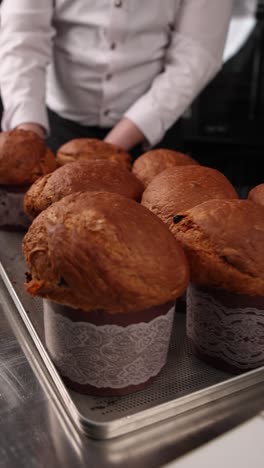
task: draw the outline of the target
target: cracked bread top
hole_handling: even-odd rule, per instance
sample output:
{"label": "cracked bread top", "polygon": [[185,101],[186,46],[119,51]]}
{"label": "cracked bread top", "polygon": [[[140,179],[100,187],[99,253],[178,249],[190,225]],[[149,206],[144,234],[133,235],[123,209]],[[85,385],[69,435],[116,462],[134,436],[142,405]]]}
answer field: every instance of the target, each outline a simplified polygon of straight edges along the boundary
{"label": "cracked bread top", "polygon": [[178,213],[174,218],[174,224],[171,230],[182,246],[189,261],[192,281],[198,285],[224,289],[232,292],[263,296],[264,292],[264,207],[247,200],[220,200],[215,199],[203,203],[189,210]]}
{"label": "cracked bread top", "polygon": [[259,204],[264,206],[264,183],[263,183],[261,184],[260,184],[251,189],[248,195],[248,199],[255,203]]}
{"label": "cracked bread top", "polygon": [[37,217],[33,222],[23,241],[23,251],[29,270],[28,281],[25,287],[30,294],[40,296],[62,304],[88,311],[98,309],[112,313],[137,312],[173,301],[185,291],[189,278],[189,268],[182,248],[168,229],[155,215],[134,201],[113,193],[84,192],[72,194],[55,203]]}
{"label": "cracked bread top", "polygon": [[45,176],[37,180],[29,189],[24,199],[24,209],[31,217],[35,217],[42,211],[53,203],[74,192],[90,191],[99,191],[119,193],[120,195],[140,201],[143,190],[143,186],[139,180],[129,171],[123,166],[112,161],[104,160],[81,160],[62,166],[52,173]]}
{"label": "cracked bread top", "polygon": [[160,173],[170,167],[180,166],[187,165],[198,165],[198,163],[188,155],[173,150],[160,148],[149,151],[141,155],[133,164],[132,171],[143,184],[145,187]]}
{"label": "cracked bread top", "polygon": [[62,165],[79,160],[87,160],[104,159],[113,161],[118,163],[130,169],[131,163],[131,158],[128,152],[127,152],[118,146],[98,139],[88,138],[79,138],[71,140],[60,147],[57,152],[57,161],[59,165]]}
{"label": "cracked bread top", "polygon": [[172,167],[164,171],[155,178],[148,186],[143,194],[141,203],[164,221],[171,228],[174,214],[189,209],[198,204],[214,198],[224,199],[229,198],[239,198],[234,188],[227,178],[222,173],[215,169],[203,166],[195,165],[197,166],[190,166]]}
{"label": "cracked bread top", "polygon": [[43,175],[53,171],[57,168],[55,157],[42,139],[33,132],[19,129],[9,131],[0,133],[0,184],[5,185],[29,185]]}

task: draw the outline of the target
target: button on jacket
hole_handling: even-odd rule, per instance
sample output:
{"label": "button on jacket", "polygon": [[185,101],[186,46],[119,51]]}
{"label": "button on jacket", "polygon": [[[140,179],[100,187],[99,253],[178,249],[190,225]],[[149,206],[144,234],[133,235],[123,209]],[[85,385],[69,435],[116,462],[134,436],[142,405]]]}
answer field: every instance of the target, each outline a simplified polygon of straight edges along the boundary
{"label": "button on jacket", "polygon": [[88,126],[112,127],[124,116],[133,121],[140,129],[152,145],[160,141],[166,131],[182,114],[199,92],[221,67],[223,50],[232,9],[233,0],[17,0],[4,0],[1,10],[0,49],[0,76],[1,92],[5,110],[2,124],[4,131],[26,122],[37,122],[49,131],[46,110],[46,105],[63,117]]}

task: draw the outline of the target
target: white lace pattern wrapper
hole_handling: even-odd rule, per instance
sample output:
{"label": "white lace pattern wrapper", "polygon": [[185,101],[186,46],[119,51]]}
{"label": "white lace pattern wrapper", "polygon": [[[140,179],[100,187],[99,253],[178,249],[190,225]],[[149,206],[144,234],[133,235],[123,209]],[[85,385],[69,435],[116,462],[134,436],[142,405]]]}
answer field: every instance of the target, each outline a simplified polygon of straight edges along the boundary
{"label": "white lace pattern wrapper", "polygon": [[215,298],[212,293],[208,293],[190,284],[187,293],[187,335],[192,341],[195,347],[201,355],[206,356],[223,361],[229,365],[242,371],[256,368],[260,366],[264,365],[264,310],[250,306],[251,307],[228,307]]}
{"label": "white lace pattern wrapper", "polygon": [[3,187],[5,186],[0,186],[0,226],[5,227],[19,227],[24,229],[28,228],[30,224],[30,220],[24,212],[23,207],[23,203],[25,192],[16,190],[12,191],[12,189]]}
{"label": "white lace pattern wrapper", "polygon": [[61,374],[72,381],[82,385],[89,385],[99,388],[122,388],[147,382],[150,378],[158,374],[166,362],[174,316],[174,306],[165,315],[161,315],[146,323],[142,322],[125,326],[113,325],[96,325],[83,321],[73,321],[67,317],[55,312],[52,303],[44,300],[44,321],[46,345],[53,361]]}

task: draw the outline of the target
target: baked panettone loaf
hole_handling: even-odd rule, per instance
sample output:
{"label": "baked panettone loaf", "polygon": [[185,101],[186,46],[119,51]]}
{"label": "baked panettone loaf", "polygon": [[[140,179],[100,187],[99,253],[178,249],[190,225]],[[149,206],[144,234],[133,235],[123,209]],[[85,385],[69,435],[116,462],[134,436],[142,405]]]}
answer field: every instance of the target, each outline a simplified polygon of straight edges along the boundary
{"label": "baked panettone loaf", "polygon": [[142,198],[142,204],[159,217],[170,227],[173,225],[173,217],[176,213],[184,211],[207,200],[217,198],[223,199],[232,198],[239,198],[234,188],[225,176],[220,172],[211,168],[197,165],[195,166],[190,166],[172,167],[164,171],[156,177],[148,186],[144,192]]}
{"label": "baked panettone loaf", "polygon": [[187,286],[189,277],[188,266],[183,250],[164,224],[149,211],[134,201],[113,193],[84,192],[72,194],[53,204],[33,221],[23,241],[23,251],[29,271],[26,289],[31,294],[40,296],[62,304],[88,311],[97,309],[113,313],[132,311],[136,312],[174,300],[184,292]]}
{"label": "baked panettone loaf", "polygon": [[174,235],[180,242],[185,251],[190,264],[191,276],[191,282],[188,287],[186,297],[186,313],[187,317],[186,326],[187,334],[193,353],[198,357],[213,366],[232,373],[241,373],[264,365],[264,350],[263,341],[264,319],[264,207],[247,200],[226,200],[214,199],[203,203],[175,216],[175,226],[173,230]]}
{"label": "baked panettone loaf", "polygon": [[30,216],[35,217],[43,210],[55,202],[72,193],[88,191],[100,191],[118,193],[126,197],[134,199],[139,201],[143,191],[143,186],[139,180],[129,171],[123,166],[111,161],[102,160],[87,161],[83,160],[62,166],[52,173],[45,176],[39,179],[31,186],[24,199],[24,206],[25,210]]}
{"label": "baked panettone loaf", "polygon": [[260,184],[251,189],[248,195],[248,199],[255,203],[259,204],[263,206],[264,206],[264,183]]}
{"label": "baked panettone loaf", "polygon": [[0,133],[0,185],[30,185],[39,177],[55,170],[56,166],[56,161],[54,156],[41,138],[33,132],[18,129]]}
{"label": "baked panettone loaf", "polygon": [[178,166],[192,165],[199,164],[189,156],[185,154],[164,148],[165,149],[157,149],[149,151],[141,155],[134,163],[132,168],[132,172],[136,175],[139,180],[141,180],[145,187],[160,173],[166,169],[171,167]]}
{"label": "baked panettone loaf", "polygon": [[220,288],[227,291],[249,295],[264,296],[264,207],[247,200],[215,200],[205,202],[186,211],[175,212],[175,223],[172,229],[173,234],[183,247],[189,261],[191,273],[191,281],[197,285],[215,288]]}
{"label": "baked panettone loaf", "polygon": [[81,138],[79,139],[74,139],[66,143],[59,148],[57,152],[57,161],[59,165],[63,165],[78,160],[85,160],[104,159],[116,162],[130,169],[131,159],[129,154],[124,150],[116,145],[111,144],[97,139],[85,138]]}
{"label": "baked panettone loaf", "polygon": [[57,166],[56,161],[54,156],[41,138],[33,132],[22,130],[14,130],[0,133],[0,226],[5,228],[26,229],[31,221],[28,216],[24,213],[23,206],[24,196],[30,185],[40,177],[55,170]]}

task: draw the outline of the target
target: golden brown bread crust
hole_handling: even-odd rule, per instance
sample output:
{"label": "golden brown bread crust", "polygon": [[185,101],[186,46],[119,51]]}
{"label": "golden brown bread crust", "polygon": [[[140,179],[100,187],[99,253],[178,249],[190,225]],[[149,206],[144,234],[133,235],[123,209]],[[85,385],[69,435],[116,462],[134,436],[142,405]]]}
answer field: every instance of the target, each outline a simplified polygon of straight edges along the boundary
{"label": "golden brown bread crust", "polygon": [[56,161],[54,156],[43,140],[33,132],[19,129],[9,131],[0,133],[0,184],[7,185],[27,185],[32,183],[40,177],[55,170],[57,166]]}
{"label": "golden brown bread crust", "polygon": [[59,165],[63,165],[78,160],[84,160],[105,159],[119,163],[128,168],[130,168],[131,164],[131,159],[129,154],[124,150],[116,145],[111,144],[97,139],[83,138],[78,139],[74,139],[66,143],[59,148],[57,152],[57,161]]}
{"label": "golden brown bread crust", "polygon": [[185,154],[171,150],[167,149],[156,149],[150,151],[143,154],[135,161],[133,166],[132,171],[137,177],[143,183],[145,187],[160,173],[166,169],[172,167],[178,166],[193,165],[199,164],[189,156]]}
{"label": "golden brown bread crust", "polygon": [[255,203],[259,204],[263,206],[264,206],[264,183],[260,184],[251,189],[248,195],[248,199]]}
{"label": "golden brown bread crust", "polygon": [[113,192],[139,201],[143,192],[143,186],[139,180],[129,171],[121,165],[111,161],[103,160],[99,160],[87,161],[83,160],[62,166],[52,173],[45,176],[37,180],[30,188],[26,194],[24,201],[24,208],[26,213],[35,218],[41,211],[45,209],[53,203],[70,194],[75,192],[92,191]]}
{"label": "golden brown bread crust", "polygon": [[207,201],[185,212],[177,213],[183,216],[182,220],[175,224],[172,231],[176,238],[182,245],[189,261],[191,272],[191,280],[198,285],[224,289],[228,291],[252,295],[264,296],[264,207],[247,200],[215,200]]}
{"label": "golden brown bread crust", "polygon": [[155,216],[139,204],[134,201],[112,193],[85,192],[72,194],[55,203],[37,217],[33,222],[23,241],[23,252],[32,278],[25,287],[31,295],[38,295],[69,306],[89,311],[98,309],[113,313],[144,310],[174,300],[183,293],[187,285],[189,276],[188,265],[182,249],[164,224]]}
{"label": "golden brown bread crust", "polygon": [[142,204],[157,215],[170,227],[173,225],[173,217],[176,213],[184,211],[204,201],[215,198],[239,198],[234,188],[225,176],[220,172],[214,169],[203,166],[195,165],[197,166],[188,166],[174,167],[167,169],[157,176],[149,185],[144,192],[142,198]]}

